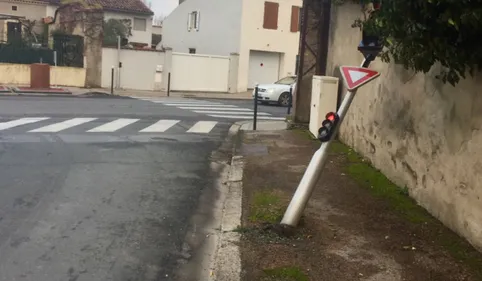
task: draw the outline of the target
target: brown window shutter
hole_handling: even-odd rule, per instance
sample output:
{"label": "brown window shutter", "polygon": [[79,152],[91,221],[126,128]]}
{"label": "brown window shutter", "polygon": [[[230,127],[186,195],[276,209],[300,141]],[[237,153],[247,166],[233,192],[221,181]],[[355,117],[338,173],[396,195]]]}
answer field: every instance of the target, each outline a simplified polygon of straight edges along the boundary
{"label": "brown window shutter", "polygon": [[279,5],[278,3],[270,2],[265,2],[264,11],[264,17],[263,28],[268,29],[272,29],[276,30],[278,27],[278,17]]}
{"label": "brown window shutter", "polygon": [[300,7],[296,6],[292,6],[291,13],[291,24],[290,31],[293,32],[298,32],[299,30],[299,23],[300,11]]}

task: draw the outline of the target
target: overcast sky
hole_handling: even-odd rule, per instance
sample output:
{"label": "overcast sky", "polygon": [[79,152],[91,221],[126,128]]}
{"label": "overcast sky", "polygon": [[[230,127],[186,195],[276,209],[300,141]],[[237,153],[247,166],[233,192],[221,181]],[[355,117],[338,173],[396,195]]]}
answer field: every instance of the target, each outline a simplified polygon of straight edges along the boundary
{"label": "overcast sky", "polygon": [[147,0],[147,2],[151,2],[152,3],[152,7],[151,8],[157,16],[161,15],[166,16],[170,14],[175,7],[177,7],[179,0]]}

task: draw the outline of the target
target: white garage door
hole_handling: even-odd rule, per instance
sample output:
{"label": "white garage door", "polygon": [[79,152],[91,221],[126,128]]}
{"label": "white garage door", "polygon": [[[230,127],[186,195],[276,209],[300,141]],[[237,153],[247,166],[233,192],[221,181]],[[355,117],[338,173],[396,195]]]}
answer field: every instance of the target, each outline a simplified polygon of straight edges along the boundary
{"label": "white garage door", "polygon": [[248,84],[248,88],[254,88],[256,84],[260,84],[273,83],[279,79],[279,71],[280,53],[273,52],[255,51],[251,50],[250,52]]}

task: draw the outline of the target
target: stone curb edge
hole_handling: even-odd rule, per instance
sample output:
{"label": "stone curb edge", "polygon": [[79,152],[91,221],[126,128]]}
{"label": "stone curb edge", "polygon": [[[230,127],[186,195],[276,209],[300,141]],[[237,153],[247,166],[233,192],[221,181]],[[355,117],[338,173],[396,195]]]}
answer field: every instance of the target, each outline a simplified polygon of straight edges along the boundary
{"label": "stone curb edge", "polygon": [[[242,234],[232,231],[241,225],[242,203],[242,183],[244,163],[243,157],[235,154],[236,150],[236,143],[234,143],[232,149],[232,156],[226,183],[228,190],[226,197],[223,203],[223,211],[215,255],[213,261],[213,270],[210,280],[217,281],[241,281],[241,256],[239,244]],[[233,124],[229,129],[228,136],[231,140],[239,134],[243,125],[252,121],[241,121]]]}

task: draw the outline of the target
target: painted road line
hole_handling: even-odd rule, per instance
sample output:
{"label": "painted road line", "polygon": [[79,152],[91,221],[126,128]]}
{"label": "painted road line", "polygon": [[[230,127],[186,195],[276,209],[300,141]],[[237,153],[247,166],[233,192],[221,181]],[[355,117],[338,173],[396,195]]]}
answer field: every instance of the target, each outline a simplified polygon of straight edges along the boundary
{"label": "painted road line", "polygon": [[208,107],[198,106],[193,106],[191,107],[179,107],[180,109],[195,110],[215,110],[238,111],[252,111],[251,109],[239,108],[230,108],[216,107],[212,107],[206,106]]}
{"label": "painted road line", "polygon": [[199,121],[191,127],[187,132],[190,133],[208,133],[215,127],[218,122],[212,121]]}
{"label": "painted road line", "polygon": [[30,132],[59,132],[66,129],[86,123],[98,119],[96,118],[74,118],[65,121],[53,124],[33,130],[29,131]]}
{"label": "painted road line", "polygon": [[141,99],[137,98],[139,100],[152,102],[157,103],[164,103],[169,102],[167,103],[183,102],[187,100],[176,100],[165,98],[145,98]]}
{"label": "painted road line", "polygon": [[[219,118],[240,119],[253,119],[253,116],[249,116],[225,115],[209,115],[207,116]],[[286,118],[284,117],[274,117],[262,116],[258,116],[257,119],[260,120],[286,120]]]}
{"label": "painted road line", "polygon": [[49,117],[40,117],[36,118],[22,118],[6,122],[4,122],[0,123],[0,130],[4,130],[19,126],[29,124],[38,122],[49,119]]}
{"label": "painted road line", "polygon": [[233,105],[225,105],[221,104],[207,103],[202,104],[200,103],[164,103],[164,105],[171,106],[208,106],[225,107],[237,107]]}
{"label": "painted road line", "polygon": [[[209,114],[232,114],[249,115],[253,115],[253,111],[240,112],[234,111],[214,111],[203,110],[199,111],[192,111],[196,113]],[[272,114],[261,112],[256,113],[259,115],[263,115],[268,116]]]}
{"label": "painted road line", "polygon": [[141,132],[164,132],[179,122],[181,121],[179,120],[160,120],[152,125],[140,131]]}
{"label": "painted road line", "polygon": [[191,99],[177,100],[171,100],[167,99],[169,100],[162,100],[163,102],[172,103],[214,103],[219,104],[221,103],[217,101],[205,100],[195,100]]}
{"label": "painted road line", "polygon": [[141,119],[133,119],[121,118],[102,125],[92,129],[87,132],[114,132],[118,130],[136,122],[140,120]]}

